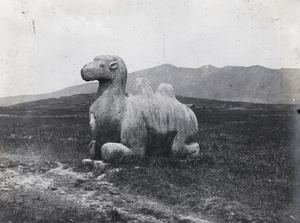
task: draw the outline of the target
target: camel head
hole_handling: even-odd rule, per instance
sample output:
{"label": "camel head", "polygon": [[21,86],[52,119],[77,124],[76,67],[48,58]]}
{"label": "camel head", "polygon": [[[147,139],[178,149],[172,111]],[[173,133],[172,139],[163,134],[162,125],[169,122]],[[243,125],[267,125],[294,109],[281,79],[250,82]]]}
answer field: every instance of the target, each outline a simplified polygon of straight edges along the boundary
{"label": "camel head", "polygon": [[102,56],[97,56],[93,61],[85,65],[81,70],[81,76],[83,80],[87,81],[91,81],[98,80],[99,82],[99,87],[103,84],[107,85],[107,83],[112,84],[110,83],[115,83],[122,86],[120,86],[120,87],[125,90],[125,88],[127,77],[127,68],[125,62],[120,57],[107,55],[100,55]]}

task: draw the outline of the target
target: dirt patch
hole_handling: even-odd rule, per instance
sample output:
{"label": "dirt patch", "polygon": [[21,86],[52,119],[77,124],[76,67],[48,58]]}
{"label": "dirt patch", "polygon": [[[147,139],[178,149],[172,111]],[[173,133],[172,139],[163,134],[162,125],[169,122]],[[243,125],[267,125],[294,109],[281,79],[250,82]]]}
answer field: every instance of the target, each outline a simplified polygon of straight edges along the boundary
{"label": "dirt patch", "polygon": [[106,180],[106,176],[119,171],[117,168],[110,167],[106,169],[104,173],[98,176],[93,171],[87,172],[78,172],[74,171],[75,167],[68,164],[41,161],[38,157],[30,159],[24,159],[26,163],[21,161],[18,156],[4,154],[1,159],[0,178],[0,199],[1,207],[0,222],[83,222],[175,222],[208,222],[196,216],[186,216],[176,212],[166,205],[142,196],[131,194],[124,189],[115,186]]}

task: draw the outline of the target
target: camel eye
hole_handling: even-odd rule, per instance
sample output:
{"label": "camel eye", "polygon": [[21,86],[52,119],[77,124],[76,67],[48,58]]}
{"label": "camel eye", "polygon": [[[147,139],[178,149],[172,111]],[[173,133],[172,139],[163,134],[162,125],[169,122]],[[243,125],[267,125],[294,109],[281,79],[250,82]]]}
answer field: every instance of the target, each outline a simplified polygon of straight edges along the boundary
{"label": "camel eye", "polygon": [[114,69],[118,68],[118,64],[117,61],[114,61],[110,63],[109,66],[110,70],[114,70]]}
{"label": "camel eye", "polygon": [[100,67],[103,68],[104,68],[104,64],[100,64]]}

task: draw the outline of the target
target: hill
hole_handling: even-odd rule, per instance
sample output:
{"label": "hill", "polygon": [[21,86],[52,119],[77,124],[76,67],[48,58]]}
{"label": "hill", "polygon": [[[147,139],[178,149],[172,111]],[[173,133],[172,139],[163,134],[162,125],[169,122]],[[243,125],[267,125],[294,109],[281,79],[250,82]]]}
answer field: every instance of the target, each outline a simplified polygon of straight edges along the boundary
{"label": "hill", "polygon": [[62,90],[57,91],[50,93],[45,94],[29,95],[12,96],[8,97],[0,98],[0,106],[9,106],[21,103],[32,102],[30,101],[35,101],[52,98],[56,98],[69,96],[77,94],[89,94],[94,93],[97,91],[98,85],[95,81],[94,83],[90,83],[79,85],[74,86],[62,89]]}
{"label": "hill", "polygon": [[271,104],[284,103],[291,104],[295,102],[299,104],[300,98],[300,69],[270,69],[260,66],[242,67],[228,66],[221,68],[217,68],[210,65],[194,69],[188,68],[180,68],[170,65],[162,65],[160,66],[132,73],[129,78],[127,87],[131,86],[134,79],[138,77],[147,77],[155,90],[160,82],[166,82],[172,84],[177,95],[189,97],[229,101],[235,101],[257,103],[266,103]]}
{"label": "hill", "polygon": [[[243,67],[229,66],[219,68],[209,65],[198,68],[184,68],[178,67],[168,64],[164,64],[159,66],[131,73],[128,74],[127,86],[126,91],[128,92],[134,81],[138,77],[144,77],[149,79],[154,91],[160,83],[165,82],[172,84],[176,94],[187,97],[199,98],[216,100],[273,104],[289,104],[300,103],[300,69],[271,69],[260,66]],[[0,106],[9,106],[14,104],[51,98],[56,98],[64,96],[70,96],[76,94],[88,94],[96,92],[98,83],[94,82],[70,87],[48,94],[14,96],[12,97],[0,98]]]}

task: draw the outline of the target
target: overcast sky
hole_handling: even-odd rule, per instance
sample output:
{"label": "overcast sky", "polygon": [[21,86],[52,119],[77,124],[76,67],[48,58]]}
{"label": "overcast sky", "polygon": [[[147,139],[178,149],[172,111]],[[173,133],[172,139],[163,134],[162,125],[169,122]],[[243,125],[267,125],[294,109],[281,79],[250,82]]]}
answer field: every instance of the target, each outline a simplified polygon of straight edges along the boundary
{"label": "overcast sky", "polygon": [[271,68],[300,68],[300,14],[300,1],[296,0],[164,0],[104,0],[98,1],[94,0],[45,0],[41,1],[19,0],[2,0],[0,4],[0,57],[1,61],[0,88],[0,97],[14,95],[47,93],[66,87],[85,83],[80,76],[80,69],[97,55],[110,54],[121,56],[127,64],[128,71],[131,72],[167,63],[180,67],[190,67],[195,68],[210,64],[217,67],[230,65],[243,66],[260,65]]}

